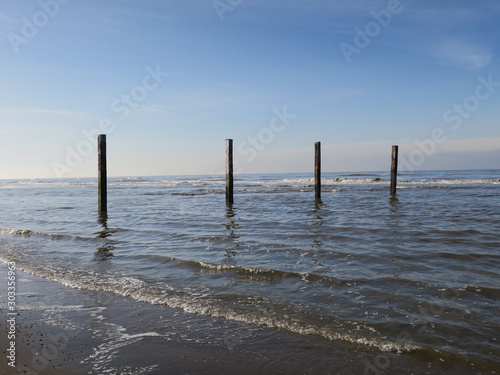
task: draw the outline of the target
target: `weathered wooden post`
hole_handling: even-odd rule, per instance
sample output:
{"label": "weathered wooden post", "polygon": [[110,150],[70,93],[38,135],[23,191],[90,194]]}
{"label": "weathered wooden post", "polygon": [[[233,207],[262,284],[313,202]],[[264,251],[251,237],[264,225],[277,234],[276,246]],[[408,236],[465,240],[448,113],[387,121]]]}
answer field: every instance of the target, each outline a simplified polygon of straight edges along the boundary
{"label": "weathered wooden post", "polygon": [[393,144],[392,148],[392,152],[391,173],[391,179],[390,190],[392,196],[396,195],[397,183],[397,178],[398,158],[398,146]]}
{"label": "weathered wooden post", "polygon": [[233,185],[233,139],[226,139],[226,204],[234,204]]}
{"label": "weathered wooden post", "polygon": [[98,185],[99,207],[99,213],[107,213],[107,170],[106,147],[106,135],[101,133],[98,137]]}
{"label": "weathered wooden post", "polygon": [[321,198],[321,142],[315,142],[315,165],[314,169],[315,179],[315,195],[316,199],[317,199]]}

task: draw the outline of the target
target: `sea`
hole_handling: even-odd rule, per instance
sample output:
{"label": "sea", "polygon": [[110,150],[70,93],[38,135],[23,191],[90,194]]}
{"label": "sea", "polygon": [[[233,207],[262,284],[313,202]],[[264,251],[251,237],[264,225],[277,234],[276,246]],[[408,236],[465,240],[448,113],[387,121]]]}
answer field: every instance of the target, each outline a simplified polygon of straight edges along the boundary
{"label": "sea", "polygon": [[[226,204],[224,175],[140,177],[112,177],[108,179],[108,214],[98,214],[97,178],[0,180],[0,259],[6,274],[8,262],[15,262],[17,269],[73,288],[117,295],[192,317],[192,330],[188,324],[182,338],[238,347],[273,348],[273,341],[281,336],[308,343],[308,359],[317,355],[318,368],[308,362],[307,373],[326,373],[320,363],[331,348],[351,354],[356,374],[431,374],[500,374],[500,170],[407,171],[399,174],[397,194],[393,197],[389,192],[390,175],[386,172],[322,173],[322,199],[315,198],[312,174],[259,174],[235,176],[234,205]],[[269,362],[284,360],[283,352],[277,349],[266,352]],[[160,321],[151,320],[148,331],[167,335]],[[209,332],[198,328],[197,319],[214,319]],[[341,373],[333,367],[327,373]],[[273,335],[257,333],[264,329]],[[227,324],[237,328],[227,331]]]}

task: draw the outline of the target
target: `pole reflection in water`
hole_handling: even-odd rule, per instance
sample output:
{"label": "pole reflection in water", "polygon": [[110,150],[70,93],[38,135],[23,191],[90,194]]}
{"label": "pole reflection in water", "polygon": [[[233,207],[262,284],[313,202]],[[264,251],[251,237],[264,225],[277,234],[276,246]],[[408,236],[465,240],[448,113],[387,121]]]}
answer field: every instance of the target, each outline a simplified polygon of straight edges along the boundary
{"label": "pole reflection in water", "polygon": [[310,226],[310,231],[313,236],[311,247],[313,251],[312,254],[312,262],[316,270],[325,269],[327,268],[320,259],[324,256],[326,235],[324,225],[324,216],[326,212],[322,209],[327,207],[326,206],[319,197],[318,199],[315,199],[314,208],[312,211],[312,220]]}
{"label": "pole reflection in water", "polygon": [[225,240],[226,244],[225,247],[225,253],[226,261],[230,261],[235,262],[235,258],[237,251],[241,244],[239,238],[240,240],[240,235],[236,231],[239,229],[239,225],[236,221],[236,212],[233,207],[233,204],[227,204],[226,213],[227,222],[224,225],[226,229]]}
{"label": "pole reflection in water", "polygon": [[397,196],[391,196],[388,200],[389,205],[388,220],[388,236],[392,239],[392,243],[390,249],[396,252],[402,251],[406,249],[406,243],[404,234],[405,232],[404,218],[405,214],[404,206]]}
{"label": "pole reflection in water", "polygon": [[104,261],[108,260],[114,257],[113,251],[115,250],[115,246],[109,241],[107,241],[108,237],[112,236],[113,230],[109,229],[107,224],[108,216],[107,212],[99,212],[98,223],[101,225],[102,229],[101,231],[95,233],[97,236],[97,238],[101,238],[105,241],[104,245],[99,247],[94,254],[95,260]]}
{"label": "pole reflection in water", "polygon": [[311,224],[311,232],[316,236],[313,240],[312,248],[319,252],[322,248],[325,242],[320,238],[323,234],[322,227],[324,223],[322,209],[324,205],[320,198],[315,200],[313,212],[313,220]]}

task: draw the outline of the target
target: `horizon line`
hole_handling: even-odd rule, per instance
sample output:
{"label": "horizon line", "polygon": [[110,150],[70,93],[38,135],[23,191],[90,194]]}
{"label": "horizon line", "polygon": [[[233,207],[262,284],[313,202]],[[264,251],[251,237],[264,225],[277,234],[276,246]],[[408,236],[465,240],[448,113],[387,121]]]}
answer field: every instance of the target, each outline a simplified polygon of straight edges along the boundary
{"label": "horizon line", "polygon": [[[204,174],[171,174],[149,175],[108,175],[107,178],[133,178],[156,177],[181,177],[204,176],[225,176],[225,174],[217,173],[208,173]],[[416,169],[412,171],[398,171],[398,175],[419,172],[432,172],[441,171],[445,172],[456,171],[500,171],[500,168],[465,168],[461,169]],[[57,178],[58,177],[34,177],[12,178],[0,178],[0,181],[19,180],[66,180],[98,178],[97,174],[94,176],[81,176]],[[252,173],[244,173],[240,174],[234,173],[235,176],[273,175],[286,174],[311,174],[311,178],[314,178],[314,171],[309,171],[307,172],[274,172]],[[386,170],[357,170],[335,171],[323,171],[321,172],[327,174],[330,173],[390,173],[390,167]]]}

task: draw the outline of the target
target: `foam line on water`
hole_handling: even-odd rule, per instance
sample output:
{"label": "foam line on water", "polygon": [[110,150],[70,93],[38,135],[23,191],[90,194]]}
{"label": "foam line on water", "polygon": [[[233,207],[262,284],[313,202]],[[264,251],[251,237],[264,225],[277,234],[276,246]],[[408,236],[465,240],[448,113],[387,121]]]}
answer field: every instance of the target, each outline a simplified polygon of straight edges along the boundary
{"label": "foam line on water", "polygon": [[[100,242],[104,242],[109,244],[113,243],[114,244],[119,242],[114,241],[107,238],[97,237],[84,237],[72,235],[45,233],[37,231],[24,229],[19,230],[17,229],[0,229],[0,234],[6,235],[26,237],[38,236],[47,238],[51,240],[70,240],[81,241]],[[115,229],[109,229],[110,233],[121,231],[125,231],[117,228]]]}
{"label": "foam line on water", "polygon": [[[176,308],[193,314],[225,319],[247,324],[251,324],[270,327],[304,335],[316,335],[331,341],[342,341],[387,351],[406,353],[421,349],[417,344],[394,342],[381,337],[374,337],[372,331],[361,322],[340,320],[330,317],[308,316],[312,314],[293,308],[275,303],[263,297],[248,297],[236,295],[215,295],[209,289],[199,290],[179,290],[167,285],[163,287],[149,285],[144,281],[137,278],[117,275],[101,274],[86,271],[82,269],[74,269],[70,272],[53,266],[49,267],[38,262],[28,262],[22,259],[15,259],[18,269],[36,276],[46,278],[76,289],[109,292],[132,298],[139,301]],[[11,255],[8,260],[0,254],[0,261],[6,263],[13,260]],[[325,318],[328,324],[320,324]]]}

